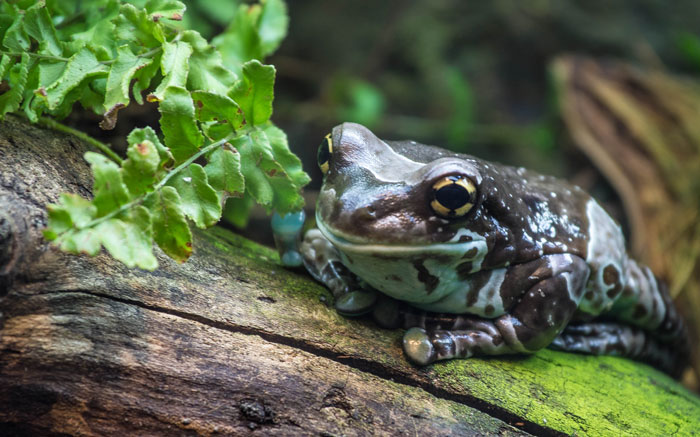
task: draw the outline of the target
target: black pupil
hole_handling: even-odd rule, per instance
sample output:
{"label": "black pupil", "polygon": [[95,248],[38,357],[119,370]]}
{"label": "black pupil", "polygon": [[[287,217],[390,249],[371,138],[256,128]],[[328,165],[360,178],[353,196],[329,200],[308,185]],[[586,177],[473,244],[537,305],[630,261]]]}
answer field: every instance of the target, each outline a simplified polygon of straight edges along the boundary
{"label": "black pupil", "polygon": [[470,194],[464,187],[453,183],[453,184],[445,186],[436,191],[435,198],[438,202],[446,208],[451,210],[455,210],[467,204],[470,200]]}
{"label": "black pupil", "polygon": [[319,147],[317,155],[318,165],[321,166],[328,161],[330,157],[329,144],[327,139],[325,139]]}

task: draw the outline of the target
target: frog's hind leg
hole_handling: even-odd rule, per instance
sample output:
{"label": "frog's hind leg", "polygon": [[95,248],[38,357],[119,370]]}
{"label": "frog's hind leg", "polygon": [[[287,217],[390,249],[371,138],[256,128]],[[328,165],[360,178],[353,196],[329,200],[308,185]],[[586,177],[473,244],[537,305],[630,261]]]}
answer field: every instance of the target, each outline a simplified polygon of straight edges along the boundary
{"label": "frog's hind leg", "polygon": [[[627,259],[624,264],[622,276],[608,265],[599,275],[592,275],[592,280],[598,280],[598,288],[612,287],[605,292],[605,296],[613,299],[611,308],[599,315],[605,318],[605,322],[590,322],[570,325],[552,344],[554,348],[583,353],[619,355],[646,362],[677,377],[688,362],[690,346],[686,327],[672,300],[664,282],[655,277],[651,270],[631,259]],[[593,308],[593,316],[602,311],[600,297],[590,300],[586,296],[590,293],[586,293],[582,306]]]}
{"label": "frog's hind leg", "polygon": [[550,345],[552,349],[597,355],[614,355],[644,361],[670,374],[675,375],[682,369],[676,356],[678,351],[672,349],[661,343],[649,333],[643,330],[629,325],[611,322],[591,322],[585,323],[568,325],[562,333],[558,335]]}
{"label": "frog's hind leg", "polygon": [[612,317],[645,330],[658,340],[676,348],[683,346],[687,343],[687,333],[685,325],[671,298],[665,283],[657,278],[648,267],[640,265],[630,258],[626,263],[625,270],[626,282],[619,296],[610,310],[603,315],[607,317]]}
{"label": "frog's hind leg", "polygon": [[336,248],[324,237],[318,229],[310,229],[305,235],[300,247],[305,267],[314,278],[328,287],[335,299],[335,307],[338,312],[347,316],[356,316],[364,314],[370,311],[376,302],[376,291],[363,287],[357,277],[345,267]]}
{"label": "frog's hind leg", "polygon": [[[404,336],[404,350],[409,358],[418,364],[423,365],[439,360],[455,358],[465,358],[477,355],[495,355],[511,353],[529,353],[534,352],[548,345],[563,329],[576,311],[589,270],[584,260],[578,257],[566,254],[544,256],[529,277],[540,277],[535,284],[523,292],[508,312],[494,319],[484,319],[476,317],[459,317],[461,326],[457,329],[434,329],[428,325],[410,328]],[[522,281],[522,272],[513,268],[506,276],[501,286],[514,291]]]}

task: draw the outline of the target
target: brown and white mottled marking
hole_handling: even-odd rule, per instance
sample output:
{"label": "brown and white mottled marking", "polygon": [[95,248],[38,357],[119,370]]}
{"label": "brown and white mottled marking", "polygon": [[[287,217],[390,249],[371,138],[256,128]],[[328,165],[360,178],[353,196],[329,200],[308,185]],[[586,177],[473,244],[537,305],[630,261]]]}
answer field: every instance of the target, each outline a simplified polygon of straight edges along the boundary
{"label": "brown and white mottled marking", "polygon": [[500,316],[506,312],[501,294],[501,288],[508,270],[504,268],[481,272],[479,275],[474,275],[474,281],[460,281],[465,284],[457,291],[447,295],[438,301],[424,304],[417,304],[416,307],[433,312],[462,314],[466,313],[489,318]]}
{"label": "brown and white mottled marking", "polygon": [[[420,364],[425,364],[438,360],[456,358],[465,358],[488,351],[489,354],[530,353],[548,345],[564,328],[575,311],[581,298],[581,291],[588,274],[588,268],[582,258],[565,254],[544,257],[535,271],[536,282],[526,288],[518,301],[510,308],[508,312],[489,320],[484,319],[472,329],[460,330],[450,330],[434,329],[427,332],[424,327],[415,327],[407,333],[404,342],[404,349],[411,360]],[[520,278],[506,275],[502,284]]]}

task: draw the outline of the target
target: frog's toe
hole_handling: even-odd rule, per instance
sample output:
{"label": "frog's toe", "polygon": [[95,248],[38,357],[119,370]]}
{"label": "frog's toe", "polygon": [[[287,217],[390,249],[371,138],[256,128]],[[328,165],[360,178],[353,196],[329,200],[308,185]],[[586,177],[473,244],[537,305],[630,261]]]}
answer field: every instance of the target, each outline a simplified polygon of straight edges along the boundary
{"label": "frog's toe", "polygon": [[377,300],[377,293],[368,291],[358,290],[344,294],[336,300],[335,305],[336,310],[341,314],[345,316],[359,316],[370,312]]}
{"label": "frog's toe", "polygon": [[281,261],[284,266],[289,267],[298,267],[302,265],[303,261],[302,255],[297,251],[291,250],[284,253],[281,257]]}
{"label": "frog's toe", "polygon": [[426,365],[435,361],[437,356],[435,349],[425,329],[415,327],[406,331],[403,338],[403,347],[406,354],[411,361],[419,365]]}

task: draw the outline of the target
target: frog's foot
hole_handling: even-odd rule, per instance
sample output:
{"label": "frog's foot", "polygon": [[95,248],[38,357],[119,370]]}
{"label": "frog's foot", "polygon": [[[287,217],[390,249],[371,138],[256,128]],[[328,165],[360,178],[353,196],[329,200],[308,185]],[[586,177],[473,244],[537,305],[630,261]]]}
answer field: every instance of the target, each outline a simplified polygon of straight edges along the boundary
{"label": "frog's foot", "polygon": [[341,295],[335,299],[335,308],[341,315],[351,317],[363,315],[369,313],[373,308],[377,300],[377,292],[370,290],[356,290]]}
{"label": "frog's foot", "polygon": [[[343,264],[337,250],[321,233],[318,229],[311,229],[305,234],[300,247],[300,252],[303,257],[303,263],[310,274],[318,281],[324,284],[332,293],[336,300],[354,290],[361,289],[356,276],[349,271]],[[348,297],[351,306],[356,306],[355,299]]]}
{"label": "frog's foot", "polygon": [[638,328],[618,323],[598,322],[568,325],[563,332],[553,340],[550,346],[553,349],[587,354],[620,356],[648,362],[654,366],[670,374],[676,374],[684,365],[677,358],[674,350],[662,344],[647,332]]}
{"label": "frog's foot", "polygon": [[405,332],[403,339],[403,349],[409,360],[419,365],[427,365],[437,360],[437,356],[436,349],[426,331],[422,328],[414,327]]}
{"label": "frog's foot", "polygon": [[476,354],[485,355],[498,355],[511,352],[511,348],[505,343],[494,327],[493,332],[486,332],[475,330],[454,331],[444,330],[437,330],[427,331],[422,328],[415,327],[408,330],[403,337],[403,348],[408,358],[413,362],[419,365],[426,365],[438,360],[457,358],[468,358]]}
{"label": "frog's foot", "polygon": [[615,323],[585,323],[581,324],[573,324],[566,327],[563,332],[556,337],[550,346],[555,349],[598,355],[608,354],[633,357],[638,355],[644,347],[647,337],[643,331],[629,326]]}

